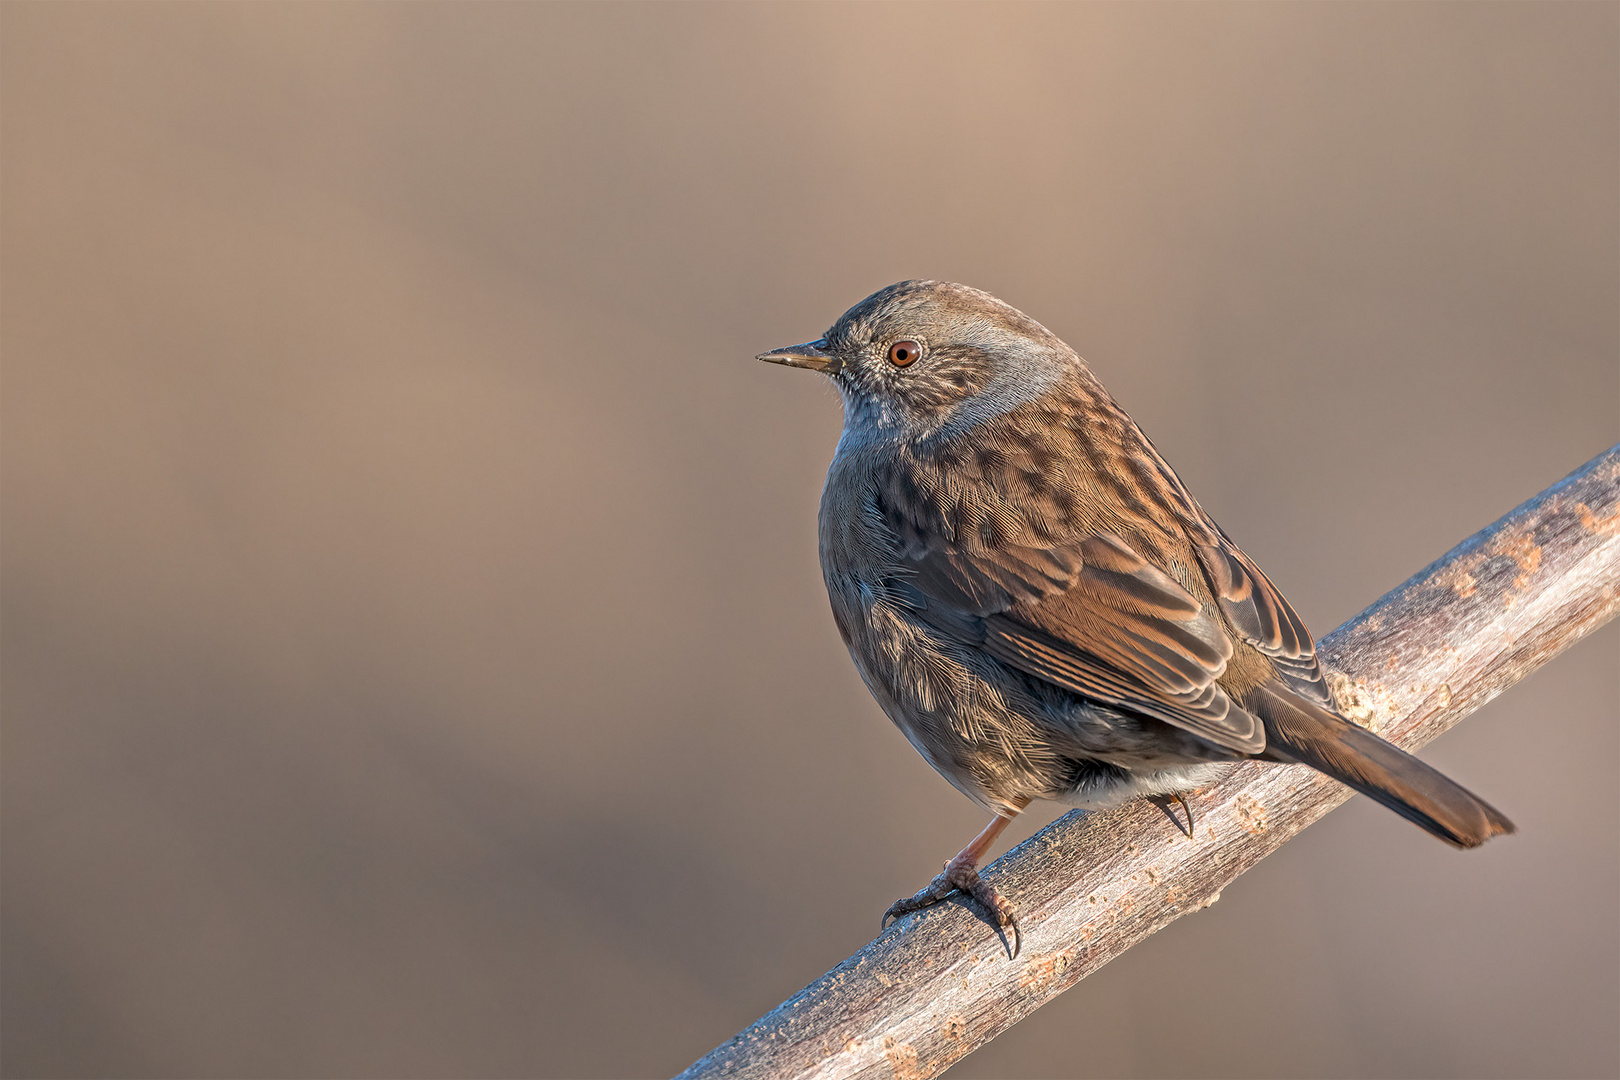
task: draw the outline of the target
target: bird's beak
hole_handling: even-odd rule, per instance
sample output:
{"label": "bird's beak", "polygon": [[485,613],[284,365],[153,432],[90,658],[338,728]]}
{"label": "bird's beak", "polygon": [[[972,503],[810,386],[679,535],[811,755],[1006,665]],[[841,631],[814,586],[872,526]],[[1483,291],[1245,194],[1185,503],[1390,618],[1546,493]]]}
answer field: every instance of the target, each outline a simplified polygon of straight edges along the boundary
{"label": "bird's beak", "polygon": [[762,361],[819,371],[831,375],[839,374],[842,364],[841,359],[836,355],[827,351],[825,338],[761,354],[756,358]]}

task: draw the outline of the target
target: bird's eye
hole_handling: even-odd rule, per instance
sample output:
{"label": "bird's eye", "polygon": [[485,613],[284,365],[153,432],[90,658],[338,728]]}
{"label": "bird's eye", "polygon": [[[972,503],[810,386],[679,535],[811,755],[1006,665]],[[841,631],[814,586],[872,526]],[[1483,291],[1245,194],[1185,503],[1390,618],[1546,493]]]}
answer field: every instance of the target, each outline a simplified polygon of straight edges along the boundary
{"label": "bird's eye", "polygon": [[914,340],[902,340],[891,345],[888,351],[888,360],[897,367],[905,367],[910,365],[920,356],[921,346]]}

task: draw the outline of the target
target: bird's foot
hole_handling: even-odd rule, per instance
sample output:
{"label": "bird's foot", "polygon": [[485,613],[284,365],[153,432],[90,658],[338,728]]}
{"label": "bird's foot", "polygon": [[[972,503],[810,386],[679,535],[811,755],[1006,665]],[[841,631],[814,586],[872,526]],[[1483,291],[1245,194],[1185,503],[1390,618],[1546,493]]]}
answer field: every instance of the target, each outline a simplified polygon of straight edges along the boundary
{"label": "bird's foot", "polygon": [[981,878],[975,865],[958,857],[945,864],[944,871],[911,897],[898,900],[884,913],[882,924],[885,928],[891,919],[898,919],[941,902],[952,892],[958,890],[974,899],[988,913],[1008,944],[1010,958],[1016,958],[1021,948],[1021,933],[1011,904],[992,886]]}

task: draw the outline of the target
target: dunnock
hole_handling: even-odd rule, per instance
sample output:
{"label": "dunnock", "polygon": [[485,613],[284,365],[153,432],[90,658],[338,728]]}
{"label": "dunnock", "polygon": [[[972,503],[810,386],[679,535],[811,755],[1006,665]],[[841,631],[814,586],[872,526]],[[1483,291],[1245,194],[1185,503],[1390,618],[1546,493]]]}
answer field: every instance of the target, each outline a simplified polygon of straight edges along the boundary
{"label": "dunnock", "polygon": [[819,507],[820,558],[835,620],[860,674],[881,707],[934,769],[996,817],[927,888],[889,908],[884,921],[936,903],[957,888],[977,898],[1019,945],[1013,909],[976,871],[998,834],[1033,798],[1098,809],[1141,795],[1178,797],[1243,758],[1306,764],[1372,797],[1450,844],[1468,848],[1515,828],[1502,814],[1432,768],[1339,715],[1324,684],[1309,631],[1272,583],[1201,508],[1178,477],[1070,347],[1032,319],[988,294],[952,283],[906,280],[854,305],[817,341],[760,355],[761,360],[824,372],[842,394],[845,421]]}

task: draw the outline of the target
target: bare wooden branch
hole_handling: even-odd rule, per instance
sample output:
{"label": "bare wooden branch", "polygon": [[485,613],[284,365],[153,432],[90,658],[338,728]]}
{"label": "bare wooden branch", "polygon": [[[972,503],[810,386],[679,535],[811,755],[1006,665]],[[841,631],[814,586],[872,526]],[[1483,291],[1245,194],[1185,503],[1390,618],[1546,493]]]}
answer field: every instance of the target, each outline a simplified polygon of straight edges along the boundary
{"label": "bare wooden branch", "polygon": [[[1215,902],[1223,886],[1350,796],[1351,790],[1302,766],[1243,763],[1221,781],[1189,797],[1197,812],[1197,834],[1189,841],[1158,809],[1140,801],[1100,814],[1070,813],[996,862],[986,875],[1017,905],[1025,935],[1023,955],[1011,963],[992,929],[963,902],[949,902],[906,919],[681,1074],[681,1080],[721,1077],[757,1078],[932,1077],[1170,921]],[[1620,449],[1618,445],[1461,544],[1322,640],[1318,649],[1345,714],[1409,750],[1423,745],[1620,611]]]}

